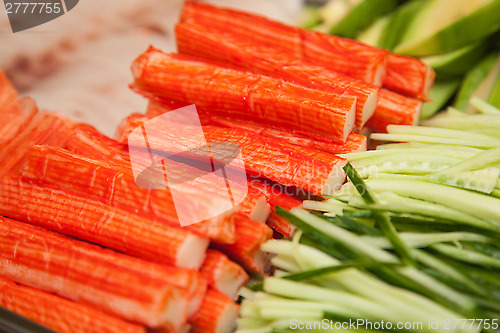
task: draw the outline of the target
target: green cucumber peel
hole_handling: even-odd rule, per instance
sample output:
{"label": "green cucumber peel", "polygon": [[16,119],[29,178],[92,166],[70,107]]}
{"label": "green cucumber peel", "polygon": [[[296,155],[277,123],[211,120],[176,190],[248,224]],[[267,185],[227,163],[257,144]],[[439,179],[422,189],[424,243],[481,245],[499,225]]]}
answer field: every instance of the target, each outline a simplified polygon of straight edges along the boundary
{"label": "green cucumber peel", "polygon": [[410,1],[402,5],[394,12],[390,16],[386,24],[382,28],[382,30],[376,46],[382,48],[388,49],[391,53],[394,49],[400,42],[409,27],[409,23],[415,18],[415,12],[418,12],[424,5],[426,1],[420,0],[416,1]]}
{"label": "green cucumber peel", "polygon": [[[494,232],[498,235],[498,228],[493,224],[477,218],[467,213],[461,212],[451,208],[432,202],[414,199],[401,196],[391,192],[383,192],[376,194],[378,201],[377,205],[371,205],[370,208],[373,209],[385,210],[393,213],[402,214],[413,214],[417,216],[421,216],[439,220],[440,221],[447,221],[447,224],[452,223],[459,224],[472,227],[475,230],[484,230],[488,232]],[[363,209],[367,206],[362,202],[360,198],[352,197],[348,204]]]}
{"label": "green cucumber peel", "polygon": [[359,32],[367,28],[378,18],[392,11],[398,4],[398,0],[362,0],[358,5],[351,9],[351,11],[339,22],[330,28],[329,33],[349,38],[355,38]]}
{"label": "green cucumber peel", "polygon": [[[446,0],[430,0],[417,12],[400,44],[395,48],[395,52],[415,56],[425,56],[450,52],[493,34],[500,28],[500,1],[496,0],[489,1],[481,5],[481,2],[468,0],[454,1],[459,3],[454,6],[459,9],[455,12],[450,7],[450,3]],[[444,15],[450,17],[448,24],[431,30],[427,28],[432,26],[433,21],[438,17],[442,19]],[[463,7],[475,2],[480,5],[467,13]],[[447,13],[442,11],[447,9]]]}
{"label": "green cucumber peel", "polygon": [[451,79],[453,80],[441,81],[436,81],[430,91],[429,94],[431,101],[423,104],[421,113],[419,118],[422,120],[428,119],[442,109],[443,106],[451,99],[454,94],[458,89],[461,81],[458,79]]}
{"label": "green cucumber peel", "polygon": [[[448,53],[430,56],[421,58],[422,61],[433,68],[436,72],[437,76],[440,80],[447,79],[459,79],[480,61],[482,60],[490,45],[491,40],[487,38],[450,52]],[[456,80],[456,88],[458,88],[460,81]],[[439,85],[439,80],[434,86]],[[433,97],[431,93],[431,100]],[[451,93],[450,95],[447,97],[451,97]]]}
{"label": "green cucumber peel", "polygon": [[[415,264],[409,249],[403,241],[399,238],[398,234],[387,213],[378,211],[375,211],[374,218],[381,231],[393,246],[394,250],[398,253],[404,263],[411,264]],[[367,205],[376,204],[376,201],[370,190],[355,169],[349,162],[344,167],[347,176],[351,181]]]}

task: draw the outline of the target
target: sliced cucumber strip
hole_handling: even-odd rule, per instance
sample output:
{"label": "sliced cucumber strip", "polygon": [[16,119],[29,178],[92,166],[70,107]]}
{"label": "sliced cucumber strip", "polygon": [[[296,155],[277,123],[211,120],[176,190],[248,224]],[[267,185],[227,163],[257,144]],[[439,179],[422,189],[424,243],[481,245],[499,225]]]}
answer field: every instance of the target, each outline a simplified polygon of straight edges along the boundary
{"label": "sliced cucumber strip", "polygon": [[491,104],[475,96],[474,95],[469,102],[470,105],[476,109],[479,113],[483,114],[487,114],[500,116],[500,109],[499,109]]}
{"label": "sliced cucumber strip", "polygon": [[500,71],[500,53],[496,52],[490,54],[469,72],[465,78],[460,88],[454,103],[454,107],[459,110],[471,113],[474,111],[468,107],[469,101],[473,96],[475,96],[484,100],[487,100],[490,95],[496,80]]}
{"label": "sliced cucumber strip", "polygon": [[458,49],[492,34],[500,28],[500,1],[496,0],[454,0],[452,5],[449,0],[428,0],[422,8],[415,14],[415,18],[411,21],[408,29],[401,42],[395,49],[396,52],[414,56],[421,56],[441,54]]}
{"label": "sliced cucumber strip", "polygon": [[457,80],[439,81],[435,82],[433,88],[429,91],[431,102],[425,103],[423,105],[420,117],[421,121],[429,118],[436,113],[450,100],[453,95],[457,90],[460,84],[460,80],[455,79]]}
{"label": "sliced cucumber strip", "polygon": [[431,183],[412,180],[388,180],[368,179],[365,183],[375,192],[382,192],[391,191],[399,195],[416,199],[424,200],[440,204],[474,216],[481,219],[500,225],[500,200],[490,196],[448,186]]}
{"label": "sliced cucumber strip", "polygon": [[477,64],[481,60],[482,60],[490,45],[490,39],[484,39],[448,53],[420,58],[420,59],[433,68],[440,79],[453,78],[459,78],[462,76]]}
{"label": "sliced cucumber strip", "polygon": [[330,30],[331,34],[339,35],[344,37],[355,38],[359,32],[367,28],[378,18],[393,10],[398,5],[398,0],[362,0],[337,24],[333,25]]}

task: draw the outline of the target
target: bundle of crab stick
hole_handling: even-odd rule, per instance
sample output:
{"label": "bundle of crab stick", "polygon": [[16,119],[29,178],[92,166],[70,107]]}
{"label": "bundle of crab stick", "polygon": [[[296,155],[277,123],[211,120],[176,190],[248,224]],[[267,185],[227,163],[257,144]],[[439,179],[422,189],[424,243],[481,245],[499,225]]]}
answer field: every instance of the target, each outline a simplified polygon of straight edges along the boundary
{"label": "bundle of crab stick", "polygon": [[[61,332],[232,332],[238,312],[237,292],[249,279],[248,273],[265,274],[269,264],[268,255],[260,250],[260,245],[272,237],[291,237],[294,226],[274,212],[277,205],[289,209],[301,205],[300,196],[329,194],[344,182],[344,159],[336,155],[366,149],[366,138],[358,133],[365,127],[384,132],[388,124],[415,124],[434,78],[432,70],[416,59],[400,56],[350,40],[289,26],[255,15],[196,2],[186,2],[176,29],[178,53],[168,54],[151,47],[132,63],[132,90],[150,99],[146,112],[127,115],[119,126],[114,139],[105,136],[89,125],[75,123],[57,114],[38,110],[35,101],[18,95],[4,74],[0,70],[0,112],[3,120],[0,129],[0,306]],[[146,125],[159,135],[158,148],[177,142],[179,150],[203,144],[200,140],[177,129],[159,126],[153,119],[193,103],[196,107],[206,142],[227,142],[240,148],[246,182],[243,201],[222,213],[210,215],[214,208],[227,204],[226,196],[199,180],[202,186],[183,190],[189,202],[183,209],[206,213],[212,217],[184,226],[180,223],[179,204],[169,187],[141,186],[132,166],[130,151],[136,148],[132,133]],[[178,164],[170,176],[181,180],[197,173],[195,164]],[[135,163],[148,165],[145,159]]]}

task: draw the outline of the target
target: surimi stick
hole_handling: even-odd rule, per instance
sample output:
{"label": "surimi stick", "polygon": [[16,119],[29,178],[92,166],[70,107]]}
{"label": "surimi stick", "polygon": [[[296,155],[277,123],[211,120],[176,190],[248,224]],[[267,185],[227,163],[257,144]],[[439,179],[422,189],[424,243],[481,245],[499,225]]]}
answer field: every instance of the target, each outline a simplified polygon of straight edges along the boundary
{"label": "surimi stick", "polygon": [[[287,143],[310,148],[314,148],[332,154],[341,154],[353,152],[365,151],[367,140],[366,136],[351,132],[344,143],[319,141],[307,136],[299,134],[267,127],[264,127],[258,123],[249,121],[240,120],[228,117],[218,116],[211,116],[208,111],[200,110],[199,113],[202,125],[211,125],[224,127],[237,128],[279,140]],[[122,143],[128,143],[128,137],[134,129],[150,119],[154,117],[170,111],[170,104],[165,104],[160,101],[150,100],[148,105],[154,105],[151,110],[149,107],[146,114],[142,114],[136,113],[124,118],[119,126],[115,136],[118,141]]]}
{"label": "surimi stick", "polygon": [[147,96],[155,96],[161,99],[182,101],[218,114],[242,117],[268,125],[291,130],[320,139],[325,138],[344,142],[354,126],[356,102],[356,97],[339,95],[311,89],[266,76],[215,65],[189,56],[166,54],[151,48],[135,60],[132,66],[135,89]]}
{"label": "surimi stick", "polygon": [[425,101],[429,101],[429,92],[433,84],[435,76],[436,75],[433,69],[418,59],[411,57],[389,53],[387,59],[387,73],[383,83],[384,87],[406,96],[418,99]]}
{"label": "surimi stick", "polygon": [[24,180],[18,177],[10,176],[4,176],[0,181],[0,214],[27,222],[121,251],[134,256],[157,262],[192,268],[199,268],[203,260],[208,243],[208,239],[196,235],[185,229],[152,223],[152,221],[118,208],[111,207],[100,202],[77,195],[73,192]]}
{"label": "surimi stick", "polygon": [[130,157],[126,145],[120,143],[100,133],[98,130],[91,126],[86,124],[79,124],[74,129],[74,134],[67,144],[67,150],[98,160],[106,161],[108,163],[123,166],[130,166]]}
{"label": "surimi stick", "polygon": [[206,25],[201,25],[194,22],[187,22],[176,25],[176,32],[178,53],[194,56],[260,73],[312,88],[341,95],[357,97],[355,127],[361,128],[374,112],[377,100],[378,87],[363,81],[350,78],[331,71],[324,67],[301,61],[295,57],[271,46],[256,44],[247,38],[242,37],[228,29],[222,30]]}
{"label": "surimi stick", "polygon": [[235,222],[237,242],[234,244],[219,244],[213,243],[211,246],[222,251],[226,254],[233,260],[242,265],[249,271],[257,272],[263,274],[268,261],[267,254],[261,251],[260,247],[263,243],[272,238],[272,231],[266,224],[248,219],[247,217],[240,215],[235,215]]}
{"label": "surimi stick", "polygon": [[367,127],[379,132],[387,132],[387,125],[417,125],[420,119],[420,114],[422,107],[422,101],[412,98],[404,96],[386,89],[381,89],[379,93],[381,97],[378,104],[375,112],[371,119],[367,123]]}
{"label": "surimi stick", "polygon": [[271,212],[271,208],[268,202],[266,197],[259,191],[252,187],[249,187],[247,195],[244,201],[240,205],[238,209],[238,213],[247,217],[252,220],[260,222],[264,224]]}
{"label": "surimi stick", "polygon": [[0,231],[2,238],[0,245],[0,275],[11,280],[43,290],[79,302],[86,304],[128,320],[154,327],[167,325],[176,331],[187,319],[188,290],[172,284],[180,274],[179,281],[184,281],[185,272],[181,269],[169,268],[126,256],[113,251],[67,237],[57,233],[6,218],[0,218]]}
{"label": "surimi stick", "polygon": [[[72,126],[64,119],[56,115],[44,112],[37,113],[34,109],[33,114],[18,130],[14,130],[9,136],[10,138],[1,145],[0,156],[0,172],[17,172],[23,163],[27,153],[33,145],[42,144],[52,144],[58,146],[64,146],[72,134]],[[21,107],[36,108],[34,104],[30,103]]]}
{"label": "surimi stick", "polygon": [[237,304],[228,297],[217,291],[209,289],[197,315],[190,320],[192,326],[191,331],[193,333],[229,333],[234,331],[236,319],[238,318],[239,305]]}
{"label": "surimi stick", "polygon": [[223,253],[215,250],[208,250],[205,260],[200,269],[200,273],[205,277],[209,286],[234,300],[237,298],[239,289],[249,280],[248,275],[241,266],[232,261]]}
{"label": "surimi stick", "polygon": [[281,52],[317,65],[325,67],[342,74],[380,86],[385,74],[385,58],[387,51],[368,46],[354,40],[316,32],[283,24],[258,15],[243,12],[191,1],[186,1],[181,14],[180,22],[184,23],[192,21],[221,29],[229,30],[234,34],[247,39],[255,44],[262,44],[272,46]]}
{"label": "surimi stick", "polygon": [[340,154],[361,151],[366,151],[366,136],[351,132],[344,143],[318,141],[306,136],[292,133],[271,128],[263,127],[256,123],[234,119],[228,117],[214,116],[208,116],[207,120],[209,124],[213,124],[217,126],[221,126],[234,128],[238,128],[256,133],[266,137],[272,138],[286,143],[309,148],[313,148],[332,154]]}
{"label": "surimi stick", "polygon": [[87,305],[77,303],[52,294],[33,288],[27,286],[19,285],[8,279],[0,278],[0,306],[40,324],[56,331],[62,332],[63,331],[77,333],[146,333],[145,327],[130,323],[118,318],[97,310]]}

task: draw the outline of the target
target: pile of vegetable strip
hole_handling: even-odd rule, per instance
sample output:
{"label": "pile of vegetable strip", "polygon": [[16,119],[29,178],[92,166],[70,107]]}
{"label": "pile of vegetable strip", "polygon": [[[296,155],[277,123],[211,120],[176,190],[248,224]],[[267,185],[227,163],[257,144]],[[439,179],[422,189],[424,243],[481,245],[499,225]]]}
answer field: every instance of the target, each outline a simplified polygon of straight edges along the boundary
{"label": "pile of vegetable strip", "polygon": [[292,240],[270,240],[261,247],[274,255],[272,262],[278,269],[273,276],[241,292],[245,299],[242,304],[238,333],[268,332],[318,331],[336,328],[342,331],[371,332],[381,329],[416,332],[498,332],[500,323],[500,285],[497,277],[500,269],[500,198],[499,193],[500,177],[500,110],[481,100],[472,100],[481,113],[470,115],[451,109],[427,121],[420,127],[389,126],[387,134],[372,134],[372,139],[396,142],[379,145],[377,150],[343,155],[349,162],[345,168],[350,181],[332,196],[322,201],[305,200],[302,208],[278,209],[278,213],[296,225],[299,229]]}

